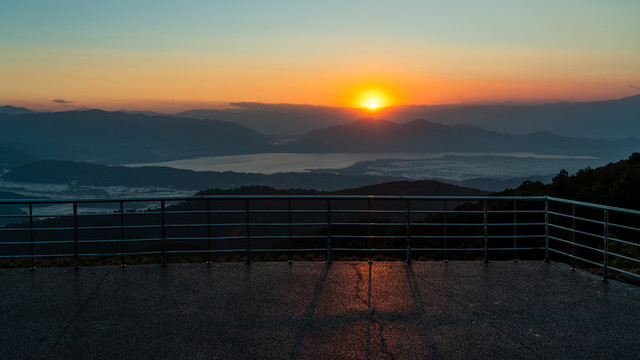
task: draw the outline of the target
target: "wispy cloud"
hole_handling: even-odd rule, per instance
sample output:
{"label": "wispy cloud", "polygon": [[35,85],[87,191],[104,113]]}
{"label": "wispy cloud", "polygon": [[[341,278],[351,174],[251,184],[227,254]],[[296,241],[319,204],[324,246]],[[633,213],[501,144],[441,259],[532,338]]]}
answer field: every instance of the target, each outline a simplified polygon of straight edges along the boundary
{"label": "wispy cloud", "polygon": [[629,84],[628,86],[636,90],[640,90],[640,87],[633,85]]}
{"label": "wispy cloud", "polygon": [[66,100],[60,99],[55,99],[53,100],[52,101],[52,102],[60,104],[71,104],[75,102],[73,101]]}

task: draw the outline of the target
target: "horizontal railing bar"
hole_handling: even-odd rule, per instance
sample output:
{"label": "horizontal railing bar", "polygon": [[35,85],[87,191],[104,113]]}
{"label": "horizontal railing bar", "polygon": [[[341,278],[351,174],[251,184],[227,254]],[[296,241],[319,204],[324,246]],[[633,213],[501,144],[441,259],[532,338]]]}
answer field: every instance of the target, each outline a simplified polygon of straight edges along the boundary
{"label": "horizontal railing bar", "polygon": [[625,244],[636,247],[640,247],[640,244],[631,242],[624,240],[618,239],[614,237],[609,236],[608,239],[613,241]]}
{"label": "horizontal railing bar", "polygon": [[608,224],[610,228],[612,227],[616,227],[616,228],[629,230],[634,231],[640,231],[640,228],[633,227],[625,225],[618,224],[610,222]]}
{"label": "horizontal railing bar", "polygon": [[5,231],[32,231],[30,230],[37,231],[65,231],[74,230],[74,228],[72,227],[67,227],[49,228],[45,228],[36,227],[32,228],[0,228],[0,232]]}
{"label": "horizontal railing bar", "polygon": [[613,252],[609,251],[608,254],[610,256],[614,256],[618,257],[631,261],[638,263],[640,263],[640,259],[631,258],[631,257]]}
{"label": "horizontal railing bar", "polygon": [[419,222],[413,223],[412,221],[411,226],[441,226],[445,225],[450,227],[453,226],[484,226],[484,224],[482,223],[427,223]]}
{"label": "horizontal railing bar", "polygon": [[412,240],[413,239],[484,239],[484,235],[446,235],[448,236],[442,235],[411,235]]}
{"label": "horizontal railing bar", "polygon": [[601,239],[604,239],[604,236],[599,234],[595,234],[579,230],[576,230],[558,225],[550,223],[549,226],[558,229],[576,233]]}
{"label": "horizontal railing bar", "polygon": [[573,255],[551,248],[550,247],[548,251],[560,254],[571,258],[585,262],[598,267],[604,267],[604,265],[590,260],[586,259]]}
{"label": "horizontal railing bar", "polygon": [[[370,226],[368,225],[380,227],[383,226],[405,226],[406,224],[405,222],[399,223],[393,223],[367,222],[349,223],[341,222],[332,222],[331,225],[336,226]],[[323,225],[327,225],[326,223]]]}
{"label": "horizontal railing bar", "polygon": [[604,222],[599,220],[592,219],[576,216],[560,213],[549,211],[550,216],[551,215],[555,215],[562,216],[566,218],[579,220],[582,221],[601,225],[605,223]]}
{"label": "horizontal railing bar", "polygon": [[595,248],[585,245],[575,242],[573,242],[563,239],[552,236],[549,236],[549,238],[557,241],[572,245],[574,245],[581,248],[590,250],[601,253],[605,252],[601,249]]}
{"label": "horizontal railing bar", "polygon": [[617,268],[616,267],[608,266],[608,269],[612,270],[617,271],[626,275],[636,278],[640,279],[640,275],[627,271]]}
{"label": "horizontal railing bar", "polygon": [[486,225],[491,226],[544,226],[545,224],[544,222],[540,223],[516,223],[510,222],[512,223],[489,223]]}
{"label": "horizontal railing bar", "polygon": [[69,254],[63,253],[61,254],[42,254],[26,255],[14,256],[8,255],[10,256],[4,255],[0,256],[0,258],[44,258],[65,257],[72,257],[75,255],[73,254]]}

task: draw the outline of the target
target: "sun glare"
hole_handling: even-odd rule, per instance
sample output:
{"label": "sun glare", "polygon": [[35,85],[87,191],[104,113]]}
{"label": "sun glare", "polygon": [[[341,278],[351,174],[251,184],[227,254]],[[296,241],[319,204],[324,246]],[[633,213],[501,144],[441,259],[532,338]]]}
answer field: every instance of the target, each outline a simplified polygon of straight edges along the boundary
{"label": "sun glare", "polygon": [[370,110],[374,110],[378,108],[378,102],[374,100],[370,100],[366,105]]}

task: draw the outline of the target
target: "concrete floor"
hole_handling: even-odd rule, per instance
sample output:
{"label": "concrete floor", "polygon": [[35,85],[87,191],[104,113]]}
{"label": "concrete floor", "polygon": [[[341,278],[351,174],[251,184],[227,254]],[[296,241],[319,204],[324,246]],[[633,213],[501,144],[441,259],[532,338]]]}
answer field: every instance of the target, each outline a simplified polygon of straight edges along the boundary
{"label": "concrete floor", "polygon": [[640,359],[640,288],[614,281],[602,283],[598,277],[580,271],[572,272],[566,264],[537,262],[449,262],[414,262],[411,267],[399,262],[336,262],[330,265],[316,262],[297,262],[290,266],[286,263],[171,264],[167,266],[87,267],[76,270],[64,268],[0,269],[0,359],[175,359],[570,359]]}

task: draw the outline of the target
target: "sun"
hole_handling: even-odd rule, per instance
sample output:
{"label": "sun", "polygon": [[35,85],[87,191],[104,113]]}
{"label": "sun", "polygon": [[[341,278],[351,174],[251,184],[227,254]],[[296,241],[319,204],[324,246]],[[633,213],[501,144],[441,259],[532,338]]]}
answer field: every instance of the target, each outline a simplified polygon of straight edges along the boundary
{"label": "sun", "polygon": [[369,98],[363,104],[366,109],[373,111],[373,110],[377,110],[380,106],[381,103],[379,99],[373,98]]}

